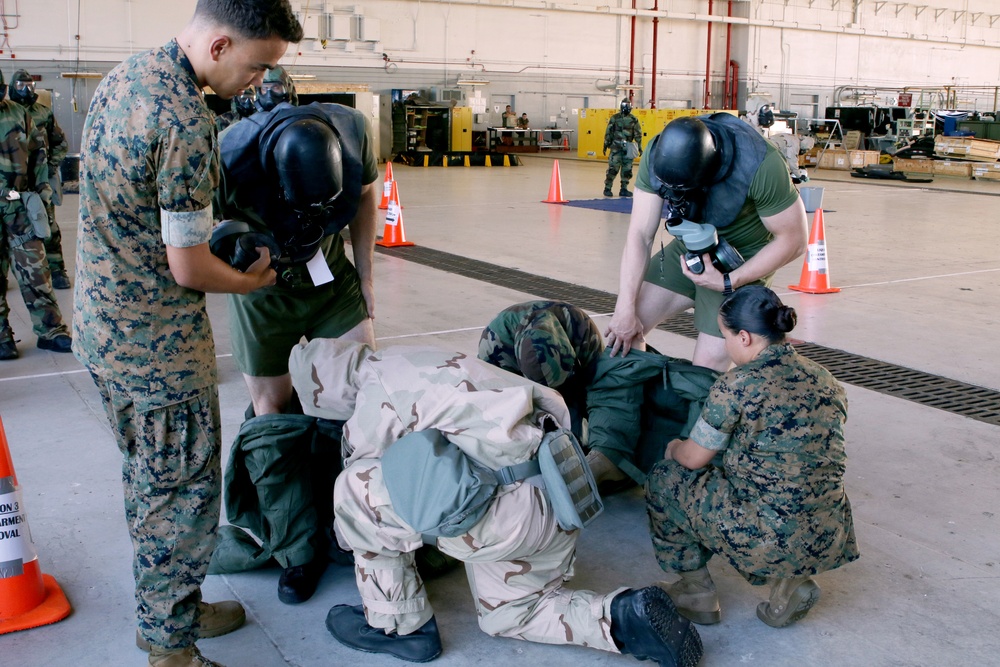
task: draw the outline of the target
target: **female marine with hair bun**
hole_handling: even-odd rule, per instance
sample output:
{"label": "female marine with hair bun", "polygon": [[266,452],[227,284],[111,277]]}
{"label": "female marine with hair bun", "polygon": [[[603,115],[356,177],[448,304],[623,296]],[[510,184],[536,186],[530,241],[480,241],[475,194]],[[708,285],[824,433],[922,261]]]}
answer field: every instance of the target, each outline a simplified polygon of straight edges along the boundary
{"label": "female marine with hair bun", "polygon": [[[714,553],[722,556],[753,585],[770,584],[770,599],[757,607],[757,616],[769,626],[782,627],[801,619],[819,599],[819,588],[811,577],[859,558],[850,504],[843,485],[845,467],[844,434],[848,400],[842,387],[825,368],[799,355],[784,336],[795,327],[796,313],[765,286],[749,285],[736,290],[721,306],[718,317],[727,349],[736,366],[717,380],[688,439],[669,442],[664,458],[649,475],[645,490],[656,557],[664,570],[678,574],[681,579],[665,587],[680,613],[696,623],[711,624],[721,621],[720,602],[706,564]],[[718,455],[722,463],[710,465]]]}

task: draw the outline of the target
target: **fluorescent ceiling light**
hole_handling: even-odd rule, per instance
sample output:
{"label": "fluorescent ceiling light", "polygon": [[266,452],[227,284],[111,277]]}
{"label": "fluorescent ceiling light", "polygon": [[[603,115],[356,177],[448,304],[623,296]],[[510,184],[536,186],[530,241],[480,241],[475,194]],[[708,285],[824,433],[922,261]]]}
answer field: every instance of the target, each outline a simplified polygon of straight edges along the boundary
{"label": "fluorescent ceiling light", "polygon": [[487,80],[469,79],[464,79],[460,78],[456,83],[456,85],[461,86],[474,86],[485,85],[491,83]]}
{"label": "fluorescent ceiling light", "polygon": [[90,72],[84,71],[82,72],[64,72],[59,75],[63,78],[98,79],[103,79],[104,74],[97,72]]}

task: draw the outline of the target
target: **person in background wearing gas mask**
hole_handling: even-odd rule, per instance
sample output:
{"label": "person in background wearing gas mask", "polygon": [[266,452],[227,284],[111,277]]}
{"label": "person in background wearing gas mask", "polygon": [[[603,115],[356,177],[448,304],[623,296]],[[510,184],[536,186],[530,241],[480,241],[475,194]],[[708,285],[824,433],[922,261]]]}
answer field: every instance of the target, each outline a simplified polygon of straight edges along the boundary
{"label": "person in background wearing gas mask", "polygon": [[260,111],[272,111],[278,104],[287,103],[297,107],[299,103],[298,96],[292,79],[283,67],[279,66],[267,71],[264,80],[257,93],[256,108]]}
{"label": "person in background wearing gas mask", "polygon": [[[775,271],[795,259],[807,248],[806,212],[781,154],[751,127],[730,114],[720,113],[708,116],[680,118],[669,123],[648,145],[639,167],[635,197],[621,263],[619,289],[615,311],[605,333],[612,354],[627,354],[631,348],[645,349],[644,335],[668,318],[694,306],[694,323],[699,332],[691,362],[724,373],[731,363],[717,319],[720,304],[735,288],[752,283],[769,285]],[[665,211],[668,230],[677,238],[650,258],[651,247]],[[594,469],[595,478],[618,473],[609,460],[605,469]]]}
{"label": "person in background wearing gas mask", "polygon": [[9,99],[26,108],[46,150],[50,184],[52,185],[52,198],[46,203],[45,207],[49,222],[50,233],[44,244],[53,288],[58,289],[69,289],[71,285],[66,271],[62,248],[62,236],[55,217],[55,206],[62,204],[62,192],[59,177],[59,167],[68,152],[68,141],[55,119],[52,109],[38,102],[34,79],[25,69],[16,71],[9,87]]}
{"label": "person in background wearing gas mask", "polygon": [[5,99],[7,88],[0,73],[0,136],[5,141],[0,156],[0,360],[13,360],[19,357],[9,319],[9,308],[7,302],[8,272],[12,267],[20,288],[21,294],[31,318],[38,348],[63,353],[70,353],[72,341],[54,294],[43,239],[49,232],[49,223],[44,207],[52,195],[44,144],[26,109],[18,104]]}
{"label": "person in background wearing gas mask", "polygon": [[[375,347],[373,265],[378,193],[373,184],[378,178],[370,122],[359,111],[337,104],[313,104],[301,108],[283,102],[232,125],[220,138],[222,176],[215,207],[223,221],[216,227],[211,243],[212,251],[240,270],[258,256],[256,248],[268,247],[279,277],[276,286],[228,299],[234,359],[248,386],[253,405],[236,439],[226,473],[225,500],[229,521],[258,535],[265,549],[283,568],[278,587],[279,600],[290,605],[311,598],[329,559],[333,481],[340,470],[340,423],[306,417],[297,406],[288,369],[288,355],[301,338],[341,338]],[[341,229],[349,228],[354,264],[347,259]],[[269,94],[267,78],[258,95],[258,105],[268,105]],[[215,564],[223,570],[248,569],[256,565]]]}
{"label": "person in background wearing gas mask", "polygon": [[256,92],[254,87],[250,86],[244,91],[233,98],[231,102],[231,110],[216,116],[216,126],[217,130],[220,134],[231,125],[240,120],[256,113]]}
{"label": "person in background wearing gas mask", "polygon": [[619,197],[631,197],[632,193],[626,188],[633,175],[633,162],[636,157],[642,155],[642,131],[638,119],[631,114],[632,106],[628,98],[621,100],[620,113],[614,115],[609,119],[604,140],[604,155],[610,151],[603,195],[607,197],[613,196],[612,187],[615,176],[621,172]]}

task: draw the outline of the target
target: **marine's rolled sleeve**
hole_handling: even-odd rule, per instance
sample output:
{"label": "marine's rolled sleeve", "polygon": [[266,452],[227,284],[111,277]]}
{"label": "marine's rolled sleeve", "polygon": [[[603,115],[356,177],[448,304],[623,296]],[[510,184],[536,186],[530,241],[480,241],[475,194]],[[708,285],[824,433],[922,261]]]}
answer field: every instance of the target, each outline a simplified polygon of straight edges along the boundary
{"label": "marine's rolled sleeve", "polygon": [[219,182],[219,163],[215,130],[210,119],[198,117],[174,124],[161,135],[155,162],[157,187],[160,210],[162,239],[166,245],[181,248],[196,246],[209,241],[213,224],[212,201]]}
{"label": "marine's rolled sleeve", "polygon": [[690,438],[703,448],[715,451],[721,451],[727,448],[732,440],[733,432],[741,419],[741,403],[738,389],[727,383],[722,379],[714,384],[704,405],[702,412],[691,431]]}

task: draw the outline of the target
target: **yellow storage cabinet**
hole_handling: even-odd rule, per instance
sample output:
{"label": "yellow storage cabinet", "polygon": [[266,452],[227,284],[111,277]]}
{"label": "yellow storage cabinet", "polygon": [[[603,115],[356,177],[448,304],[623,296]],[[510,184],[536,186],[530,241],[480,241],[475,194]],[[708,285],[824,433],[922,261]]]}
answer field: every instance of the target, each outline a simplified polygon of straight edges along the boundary
{"label": "yellow storage cabinet", "polygon": [[451,110],[451,152],[471,152],[472,148],[472,137],[473,117],[471,107],[456,107]]}

